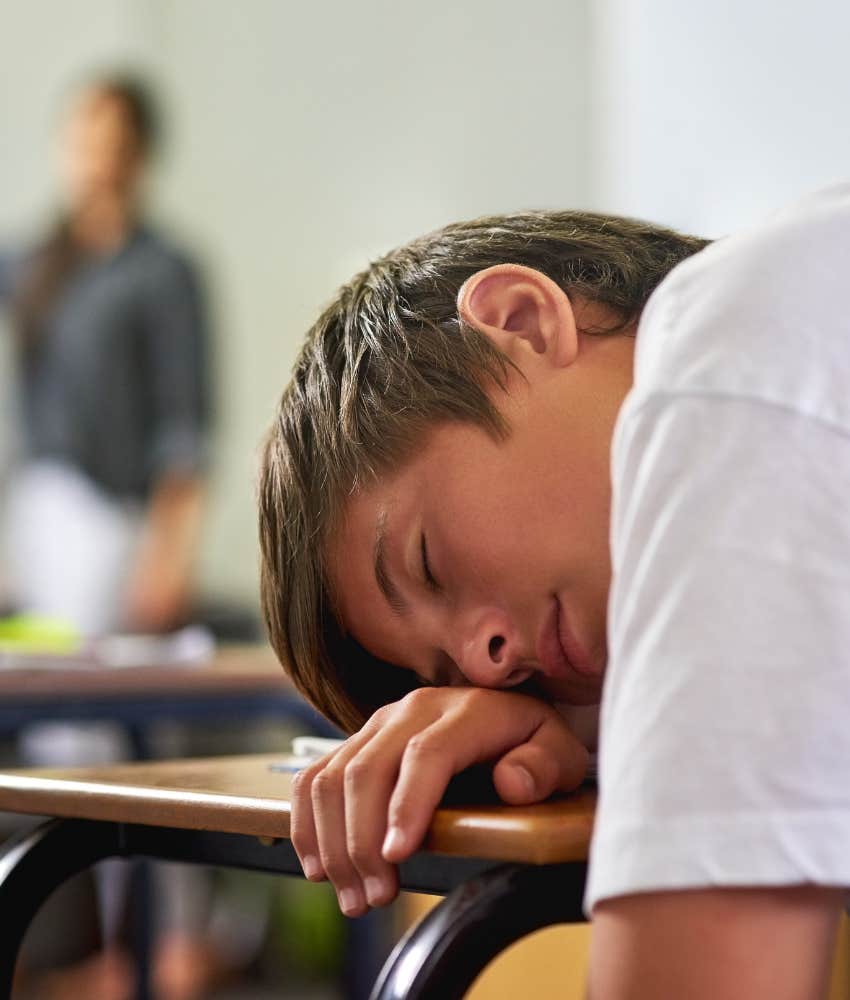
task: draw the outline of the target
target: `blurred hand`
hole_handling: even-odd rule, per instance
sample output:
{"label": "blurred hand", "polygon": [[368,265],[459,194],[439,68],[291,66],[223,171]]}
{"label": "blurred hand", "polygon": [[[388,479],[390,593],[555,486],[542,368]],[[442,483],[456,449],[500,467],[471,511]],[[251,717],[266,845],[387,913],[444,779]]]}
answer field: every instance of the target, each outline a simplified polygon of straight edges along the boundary
{"label": "blurred hand", "polygon": [[433,814],[453,776],[473,764],[497,759],[492,778],[498,795],[508,804],[529,804],[543,800],[556,791],[570,791],[580,784],[587,770],[588,752],[553,708],[540,700],[508,691],[478,688],[443,687],[417,689],[399,702],[383,707],[336,751],[297,774],[293,782],[292,841],[307,878],[316,881],[328,878],[334,885],[342,912],[349,916],[360,916],[371,906],[382,905],[394,899],[399,889],[396,864],[413,854],[421,844]]}
{"label": "blurred hand", "polygon": [[163,553],[156,555],[143,552],[137,562],[130,579],[126,596],[125,611],[126,624],[131,631],[152,632],[168,631],[185,623],[190,607],[190,580],[183,568]]}
{"label": "blurred hand", "polygon": [[161,632],[177,627],[185,622],[190,610],[193,570],[198,541],[203,499],[203,484],[199,478],[174,474],[162,477],[156,484],[148,507],[146,523],[125,598],[125,625],[132,630]]}

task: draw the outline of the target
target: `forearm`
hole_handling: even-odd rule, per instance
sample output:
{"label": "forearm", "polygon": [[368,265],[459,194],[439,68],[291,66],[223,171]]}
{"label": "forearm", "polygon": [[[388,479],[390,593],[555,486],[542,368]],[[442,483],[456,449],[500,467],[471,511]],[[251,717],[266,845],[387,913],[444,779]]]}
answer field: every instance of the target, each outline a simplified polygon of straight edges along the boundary
{"label": "forearm", "polygon": [[764,996],[777,1000],[817,1000],[824,998],[844,890],[807,885],[770,888],[736,888],[650,892],[607,900],[594,908],[588,1000],[654,1000],[683,997],[695,1000],[748,1000]]}
{"label": "forearm", "polygon": [[175,573],[188,577],[193,567],[198,546],[205,488],[201,477],[176,474],[166,474],[156,483],[148,507],[141,547],[141,554],[161,565],[169,563]]}
{"label": "forearm", "polygon": [[192,578],[200,537],[201,520],[205,491],[202,479],[196,476],[169,475],[162,478],[155,487],[147,509],[147,515],[129,584],[126,616],[129,627],[156,631],[170,628],[184,620],[189,611]]}

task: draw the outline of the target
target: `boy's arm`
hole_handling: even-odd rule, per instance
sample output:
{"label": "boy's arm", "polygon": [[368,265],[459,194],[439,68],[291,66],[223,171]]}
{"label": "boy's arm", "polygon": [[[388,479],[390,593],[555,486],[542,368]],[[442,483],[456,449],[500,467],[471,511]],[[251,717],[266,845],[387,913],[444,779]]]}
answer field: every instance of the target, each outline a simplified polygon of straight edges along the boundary
{"label": "boy's arm", "polygon": [[764,996],[776,1000],[813,1000],[825,997],[843,890],[816,886],[794,886],[778,888],[733,888],[643,893],[604,900],[594,908],[588,1000],[656,1000],[660,998],[686,997],[690,1000],[748,1000]]}
{"label": "boy's arm", "polygon": [[370,905],[382,905],[393,900],[399,888],[395,865],[418,850],[432,816],[451,778],[472,764],[496,760],[493,781],[499,795],[510,804],[527,804],[545,799],[556,790],[572,790],[582,781],[587,771],[588,753],[553,707],[533,697],[507,691],[478,688],[442,687],[418,689],[397,703],[383,707],[337,751],[299,773],[293,781],[292,841],[308,879],[332,881],[342,909],[349,917],[363,914]]}

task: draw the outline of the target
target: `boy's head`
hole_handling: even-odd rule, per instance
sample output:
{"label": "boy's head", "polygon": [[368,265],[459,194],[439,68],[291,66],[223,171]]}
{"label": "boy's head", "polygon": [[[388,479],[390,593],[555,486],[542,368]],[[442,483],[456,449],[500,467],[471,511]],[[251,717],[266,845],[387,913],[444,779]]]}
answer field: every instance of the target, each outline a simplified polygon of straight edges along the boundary
{"label": "boy's head", "polygon": [[447,227],[384,256],[342,288],[309,333],[265,444],[259,486],[263,606],[272,644],[300,690],[343,729],[355,730],[377,707],[426,682],[509,686],[535,679],[553,700],[596,700],[604,658],[605,607],[610,576],[607,547],[609,506],[608,449],[616,412],[630,386],[634,327],[648,296],[671,268],[706,242],[629,219],[584,213],[532,212],[485,218]]}

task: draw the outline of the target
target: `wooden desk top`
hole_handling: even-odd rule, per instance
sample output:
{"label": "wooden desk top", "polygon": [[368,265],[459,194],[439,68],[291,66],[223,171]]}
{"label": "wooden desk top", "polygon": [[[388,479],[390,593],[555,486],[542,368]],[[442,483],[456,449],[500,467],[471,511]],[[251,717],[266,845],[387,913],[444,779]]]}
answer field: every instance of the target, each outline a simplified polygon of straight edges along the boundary
{"label": "wooden desk top", "polygon": [[226,645],[217,650],[213,658],[207,663],[112,668],[102,667],[89,668],[78,666],[20,669],[0,669],[0,699],[7,702],[16,698],[95,697],[127,697],[151,695],[195,696],[263,690],[295,692],[270,647],[262,645]]}
{"label": "wooden desk top", "polygon": [[[125,764],[86,768],[14,770],[0,773],[0,810],[49,816],[94,819],[281,838],[289,836],[291,774],[270,770],[270,765],[287,759],[282,755],[259,755]],[[595,788],[585,787],[567,798],[531,807],[479,806],[438,810],[424,847],[443,854],[539,864],[587,859],[596,798]]]}

